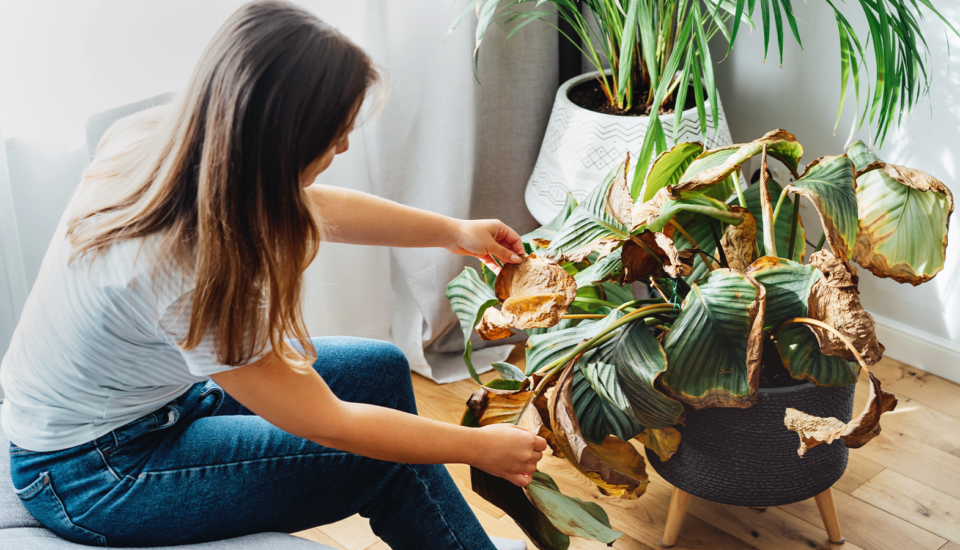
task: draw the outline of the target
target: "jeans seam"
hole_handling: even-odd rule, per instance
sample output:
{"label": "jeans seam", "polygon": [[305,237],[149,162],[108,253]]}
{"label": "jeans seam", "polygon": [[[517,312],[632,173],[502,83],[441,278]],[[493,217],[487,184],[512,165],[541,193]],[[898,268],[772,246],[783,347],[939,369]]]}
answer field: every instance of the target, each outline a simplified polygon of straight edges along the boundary
{"label": "jeans seam", "polygon": [[105,467],[111,474],[115,479],[118,482],[122,481],[121,477],[118,474],[109,463],[106,457],[103,452],[97,444],[94,448],[97,452],[101,459]]}
{"label": "jeans seam", "polygon": [[447,519],[443,513],[442,508],[436,501],[425,482],[414,467],[408,464],[402,464],[406,467],[411,470],[413,474],[422,486],[425,493],[435,507],[439,516],[442,520],[447,529],[448,532],[459,545],[461,550],[465,549],[463,542],[458,538],[455,531],[447,521]]}
{"label": "jeans seam", "polygon": [[347,452],[325,452],[321,453],[307,453],[273,456],[240,461],[227,462],[193,467],[161,470],[145,472],[140,473],[136,479],[143,479],[149,476],[186,472],[197,472],[212,469],[230,466],[235,466],[280,460],[313,457],[329,457],[360,456]]}

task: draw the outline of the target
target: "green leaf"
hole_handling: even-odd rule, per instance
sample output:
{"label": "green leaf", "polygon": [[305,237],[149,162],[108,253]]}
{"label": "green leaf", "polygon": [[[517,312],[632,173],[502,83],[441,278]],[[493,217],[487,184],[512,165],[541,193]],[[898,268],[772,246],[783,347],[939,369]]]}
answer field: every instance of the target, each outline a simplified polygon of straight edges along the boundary
{"label": "green leaf", "polygon": [[944,268],[949,217],[953,210],[952,194],[942,182],[920,171],[883,163],[859,141],[851,147],[849,154],[859,169],[874,167],[857,178],[856,198],[860,217],[856,242],[852,257],[876,276],[893,278],[899,282],[918,285],[931,279]]}
{"label": "green leaf", "polygon": [[655,160],[644,185],[640,202],[645,202],[653,198],[656,193],[661,189],[679,182],[684,172],[690,165],[704,150],[703,144],[699,142],[684,142],[663,153]]}
{"label": "green leaf", "polygon": [[773,130],[760,138],[744,145],[723,147],[706,151],[696,158],[686,170],[678,183],[669,187],[672,199],[685,199],[704,194],[713,187],[723,182],[729,176],[737,172],[744,163],[755,155],[760,154],[765,146],[769,155],[779,160],[795,173],[803,149],[792,134],[783,130]]}
{"label": "green leaf", "polygon": [[[544,241],[548,243],[554,240],[563,224],[570,216],[578,203],[571,193],[567,193],[565,204],[554,218],[545,225],[521,237],[522,242],[531,245],[531,247],[540,247],[545,248],[550,245],[541,244]],[[534,241],[542,241],[538,244]]]}
{"label": "green leaf", "polygon": [[562,257],[574,263],[581,261],[597,248],[606,243],[625,240],[630,237],[630,229],[615,217],[607,207],[607,197],[614,184],[626,184],[619,179],[625,178],[626,161],[611,171],[603,182],[594,189],[573,211],[561,227],[557,236],[551,243],[546,253],[548,257]]}
{"label": "green leaf", "polygon": [[678,422],[684,412],[681,403],[662,394],[655,386],[655,381],[667,368],[667,359],[662,347],[644,322],[638,321],[627,325],[618,331],[615,337],[581,356],[574,367],[581,370],[596,392],[607,402],[645,427],[660,429]]}
{"label": "green leaf", "polygon": [[812,162],[800,178],[788,186],[791,192],[801,195],[808,199],[818,212],[832,250],[845,263],[850,256],[857,236],[858,216],[857,196],[854,187],[854,165],[846,155],[820,157]]}
{"label": "green leaf", "polygon": [[859,365],[855,362],[848,362],[840,357],[823,355],[817,337],[809,327],[799,324],[790,324],[780,330],[774,341],[782,361],[793,377],[800,380],[809,380],[821,386],[845,386],[857,383]]}
{"label": "green leaf", "polygon": [[[784,197],[785,204],[782,213],[775,222],[775,241],[778,254],[786,256],[789,249],[789,239],[791,228],[791,220],[789,215],[783,215],[793,211],[793,202],[799,198]],[[747,188],[744,192],[747,207],[756,219],[757,227],[757,244],[759,250],[763,250],[763,219],[761,209],[760,186],[759,182]],[[806,245],[805,240],[805,234],[801,221],[798,226],[794,241],[793,261],[802,262]],[[777,198],[782,191],[782,187],[774,180],[768,179],[767,185],[772,197]]]}
{"label": "green leaf", "polygon": [[[696,242],[702,252],[719,260],[717,252],[717,239],[721,239],[723,235],[723,228],[721,222],[708,216],[696,214],[678,216],[677,221],[690,235]],[[708,272],[708,268],[698,254],[694,259],[694,269],[692,274],[683,279],[689,283],[700,280]],[[675,247],[679,250],[685,250],[692,247],[691,243],[677,230],[673,235]]]}
{"label": "green leaf", "polygon": [[573,327],[531,336],[526,346],[526,374],[530,375],[546,365],[558,360],[572,351],[579,344],[597,334],[615,320],[624,315],[622,311],[614,311],[607,308],[599,308],[597,312],[607,314],[606,318],[593,321],[585,320]]}
{"label": "green leaf", "polygon": [[660,209],[660,215],[646,226],[646,229],[655,232],[661,232],[669,223],[674,216],[681,212],[689,212],[711,217],[732,225],[739,225],[744,219],[743,215],[731,211],[726,204],[715,199],[703,195],[699,195],[683,200],[667,200]]}
{"label": "green leaf", "polygon": [[[772,329],[788,319],[808,316],[808,304],[811,288],[822,275],[816,267],[766,255],[753,263],[746,272],[766,289],[766,307],[765,324]],[[775,341],[781,360],[792,376],[799,380],[808,380],[822,386],[845,386],[856,382],[859,366],[855,363],[850,363],[839,357],[823,355],[816,336],[806,325],[790,324],[779,331]]]}
{"label": "green leaf", "polygon": [[553,525],[561,532],[571,536],[576,536],[611,544],[623,534],[613,530],[606,512],[597,504],[585,502],[577,498],[563,495],[551,477],[542,472],[534,472],[531,483],[526,490],[532,503],[547,516]]}
{"label": "green leaf", "polygon": [[761,355],[764,302],[764,288],[749,276],[729,269],[717,269],[710,273],[699,283],[693,283],[682,310],[667,336],[664,345],[670,366],[662,377],[663,384],[672,396],[697,408],[712,407],[749,407],[756,399]]}
{"label": "green leaf", "polygon": [[481,383],[475,368],[471,362],[472,348],[471,336],[476,325],[488,307],[498,303],[492,285],[482,281],[474,269],[467,267],[447,285],[446,296],[459,320],[464,335],[465,349],[463,358],[471,376],[477,383]]}
{"label": "green leaf", "polygon": [[608,280],[613,276],[622,270],[623,266],[621,259],[622,248],[617,248],[609,254],[600,259],[582,271],[575,274],[575,280],[578,289],[598,284]]}
{"label": "green leaf", "polygon": [[568,550],[570,541],[569,536],[563,533],[554,526],[550,519],[533,504],[527,497],[523,489],[504,479],[490,474],[471,466],[470,470],[472,490],[486,500],[502,510],[513,519],[523,532],[542,550]]}
{"label": "green leaf", "polygon": [[515,366],[511,364],[503,362],[496,362],[491,365],[502,377],[503,379],[513,381],[521,382],[526,379],[525,373]]}
{"label": "green leaf", "polygon": [[625,442],[646,430],[644,426],[598,395],[578,368],[574,374],[572,390],[572,401],[581,428],[581,432],[585,439],[596,444],[602,444],[607,435],[615,435]]}

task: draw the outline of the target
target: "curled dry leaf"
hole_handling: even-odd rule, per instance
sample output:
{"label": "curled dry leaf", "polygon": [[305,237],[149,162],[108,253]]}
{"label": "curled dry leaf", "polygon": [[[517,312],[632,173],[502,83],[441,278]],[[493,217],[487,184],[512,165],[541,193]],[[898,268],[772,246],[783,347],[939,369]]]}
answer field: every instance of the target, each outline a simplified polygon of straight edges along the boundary
{"label": "curled dry leaf", "polygon": [[572,364],[566,367],[549,402],[550,418],[557,444],[569,462],[598,486],[599,490],[605,495],[634,500],[644,493],[649,480],[646,474],[644,459],[632,445],[613,436],[608,436],[601,445],[590,443],[583,438],[572,402],[572,388],[574,369]]}
{"label": "curled dry leaf", "polygon": [[[854,267],[842,261],[827,250],[822,250],[811,255],[810,262],[822,272],[823,276],[814,283],[810,291],[808,306],[808,315],[835,328],[850,340],[869,366],[881,360],[885,347],[876,339],[875,322],[871,315],[864,310],[859,299],[857,285],[857,277]],[[825,329],[815,326],[810,326],[818,339],[822,353],[826,355],[842,357],[848,361],[855,361],[856,357],[840,338]]]}
{"label": "curled dry leaf", "polygon": [[756,220],[747,208],[735,205],[730,205],[731,211],[744,215],[744,221],[738,225],[728,225],[721,240],[721,245],[725,253],[729,268],[740,271],[746,270],[753,261],[756,244],[757,226]]}
{"label": "curled dry leaf", "polygon": [[476,325],[475,330],[483,340],[497,340],[507,338],[515,334],[510,328],[510,323],[500,310],[490,306],[484,313],[479,323]]}
{"label": "curled dry leaf", "polygon": [[[533,401],[526,409],[520,419],[518,425],[544,438],[556,458],[563,458],[563,454],[557,444],[555,436],[549,425],[544,423],[544,419],[549,423],[550,416],[549,407],[549,401],[556,390],[557,377],[548,382],[548,387],[538,396]],[[532,387],[536,388],[545,375],[535,372],[532,376]]]}
{"label": "curled dry leaf", "polygon": [[664,188],[659,191],[649,200],[645,202],[636,204],[632,208],[630,225],[631,231],[635,230],[641,226],[645,226],[657,219],[660,215],[660,210],[670,199],[669,189]]}
{"label": "curled dry leaf", "polygon": [[840,438],[849,448],[860,448],[880,433],[880,418],[883,413],[893,411],[897,404],[897,399],[892,393],[882,390],[880,381],[870,372],[870,392],[867,403],[863,411],[849,423],[844,423],[838,419],[817,417],[792,408],[786,409],[784,424],[788,429],[797,433],[801,439],[798,453],[801,457],[810,449],[822,443],[830,443]]}
{"label": "curled dry leaf", "polygon": [[502,302],[502,310],[488,308],[476,328],[482,338],[490,340],[504,338],[510,335],[509,328],[520,328],[551,327],[558,323],[576,296],[576,280],[560,266],[536,255],[530,255],[523,258],[519,264],[506,264],[497,277],[494,288],[497,299]]}
{"label": "curled dry leaf", "polygon": [[668,427],[661,429],[656,429],[648,428],[642,433],[635,437],[636,440],[657,454],[662,462],[665,462],[675,454],[679,446],[681,439],[681,435],[679,431],[672,427]]}
{"label": "curled dry leaf", "polygon": [[632,211],[634,204],[630,191],[627,176],[630,165],[630,157],[629,152],[627,152],[622,171],[612,184],[608,191],[606,199],[606,211],[624,225],[630,225],[632,217]]}
{"label": "curled dry leaf", "polygon": [[944,266],[949,227],[949,218],[954,209],[953,198],[949,188],[936,178],[916,169],[876,161],[869,164],[857,174],[859,211],[859,227],[852,256],[859,263],[878,277],[889,277],[901,283],[909,283],[915,286],[932,279]]}
{"label": "curled dry leaf", "polygon": [[476,418],[481,426],[503,423],[517,423],[526,409],[533,408],[528,406],[533,399],[535,393],[530,384],[531,380],[527,379],[522,382],[519,389],[513,390],[498,389],[486,386],[481,386],[471,395],[467,402],[467,406]]}
{"label": "curled dry leaf", "polygon": [[[621,254],[621,260],[623,264],[623,282],[627,283],[646,279],[651,276],[658,277],[669,277],[673,278],[690,275],[693,271],[693,265],[696,254],[696,249],[677,250],[672,238],[663,233],[656,233],[649,231],[645,231],[624,244]],[[655,253],[657,257],[653,256],[636,241],[641,241],[646,248]]]}
{"label": "curled dry leaf", "polygon": [[[766,145],[771,154],[785,162],[792,172],[796,170],[796,162],[802,154],[802,148],[796,140],[795,136],[787,131],[778,129],[767,133],[763,137],[746,144],[725,147],[704,152],[692,163],[681,179],[679,183],[668,187],[672,198],[679,199],[698,192],[703,192],[725,180],[730,174],[739,169],[747,160],[760,153]],[[697,170],[699,160],[705,160],[721,151],[727,151],[737,148],[732,154],[728,154],[721,164],[708,167],[704,166],[702,170]]]}

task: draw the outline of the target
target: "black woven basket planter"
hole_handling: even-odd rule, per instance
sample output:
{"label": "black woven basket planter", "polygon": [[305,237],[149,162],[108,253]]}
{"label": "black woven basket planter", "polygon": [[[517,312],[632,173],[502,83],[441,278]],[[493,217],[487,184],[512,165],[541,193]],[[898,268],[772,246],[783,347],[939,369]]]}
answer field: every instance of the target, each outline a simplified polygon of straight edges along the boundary
{"label": "black woven basket planter", "polygon": [[848,450],[840,440],[812,448],[802,457],[798,456],[799,436],[786,428],[783,421],[785,410],[788,406],[819,417],[834,417],[848,423],[851,419],[856,385],[837,387],[821,387],[806,383],[786,388],[759,389],[759,402],[747,409],[715,408],[697,410],[687,407],[685,425],[677,428],[682,434],[678,452],[666,462],[662,462],[656,454],[647,449],[648,460],[656,472],[674,486],[695,496],[719,503],[753,507],[779,506],[809,499],[825,491],[841,478],[847,464]]}

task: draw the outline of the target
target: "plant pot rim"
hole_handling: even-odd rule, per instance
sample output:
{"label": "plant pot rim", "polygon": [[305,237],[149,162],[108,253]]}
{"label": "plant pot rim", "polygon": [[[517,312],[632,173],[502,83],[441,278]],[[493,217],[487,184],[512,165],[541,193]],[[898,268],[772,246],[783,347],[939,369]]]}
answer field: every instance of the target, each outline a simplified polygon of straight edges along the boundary
{"label": "plant pot rim", "polygon": [[[574,77],[564,82],[557,91],[556,98],[556,102],[565,106],[586,112],[598,117],[619,120],[641,120],[645,121],[649,119],[651,115],[619,115],[599,112],[584,108],[576,104],[569,98],[568,93],[571,88],[595,77],[599,75],[600,71],[591,71]],[[659,115],[662,124],[669,120],[671,125],[675,113]],[[695,106],[683,111],[683,116],[697,116],[697,108]],[[709,98],[704,98],[704,106],[706,111],[709,112],[710,106]],[[613,74],[608,70],[604,72],[609,75]]]}

